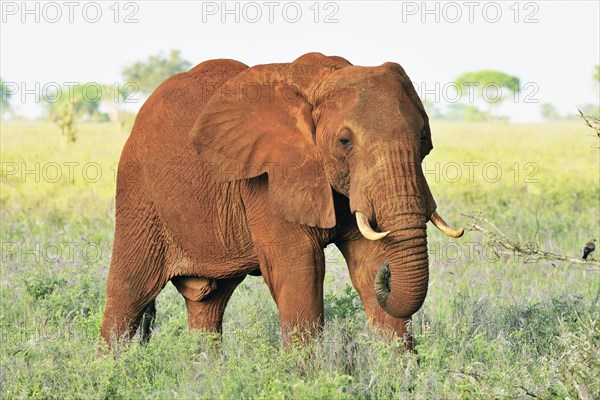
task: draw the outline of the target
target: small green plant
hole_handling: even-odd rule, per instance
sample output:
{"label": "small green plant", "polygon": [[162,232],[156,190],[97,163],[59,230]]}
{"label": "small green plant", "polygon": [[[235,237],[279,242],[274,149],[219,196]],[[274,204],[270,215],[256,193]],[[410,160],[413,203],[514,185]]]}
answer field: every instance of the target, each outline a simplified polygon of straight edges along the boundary
{"label": "small green plant", "polygon": [[364,309],[357,292],[348,282],[343,288],[340,294],[337,294],[333,292],[328,293],[325,297],[325,314],[327,318],[336,318],[343,319],[354,316],[358,313],[364,310]]}
{"label": "small green plant", "polygon": [[54,292],[57,288],[67,284],[66,280],[52,275],[48,273],[40,272],[42,273],[36,273],[29,276],[25,277],[24,281],[27,291],[32,297],[35,300],[40,300],[45,298]]}

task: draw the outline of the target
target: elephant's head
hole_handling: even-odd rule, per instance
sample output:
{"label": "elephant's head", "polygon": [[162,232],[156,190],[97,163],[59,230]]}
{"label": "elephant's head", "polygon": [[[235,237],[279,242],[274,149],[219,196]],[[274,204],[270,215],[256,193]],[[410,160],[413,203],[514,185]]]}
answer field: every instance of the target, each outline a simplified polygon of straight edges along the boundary
{"label": "elephant's head", "polygon": [[359,230],[369,240],[382,240],[384,254],[375,279],[375,289],[378,302],[390,315],[407,318],[419,309],[425,298],[428,282],[428,261],[425,223],[430,219],[449,234],[457,236],[463,232],[450,229],[435,212],[436,205],[421,168],[422,160],[432,149],[428,118],[411,82],[400,65],[390,62],[377,67],[353,66],[342,58],[310,53],[289,64],[261,65],[246,69],[231,79],[213,95],[201,113],[191,133],[191,138],[202,161],[209,163],[216,179],[221,182],[249,178],[267,173],[269,200],[273,212],[287,220],[307,225],[328,228],[336,226],[332,189],[348,197],[351,211],[355,213]]}

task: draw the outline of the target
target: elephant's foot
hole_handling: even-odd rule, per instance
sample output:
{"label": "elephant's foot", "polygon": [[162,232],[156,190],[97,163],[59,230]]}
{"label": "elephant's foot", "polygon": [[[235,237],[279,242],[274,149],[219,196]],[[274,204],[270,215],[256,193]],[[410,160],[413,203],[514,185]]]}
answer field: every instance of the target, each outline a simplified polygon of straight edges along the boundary
{"label": "elephant's foot", "polygon": [[377,318],[372,318],[370,322],[373,329],[377,335],[388,341],[401,341],[404,345],[405,350],[412,352],[415,352],[414,347],[415,344],[414,339],[411,319],[397,318],[392,317],[383,313]]}
{"label": "elephant's foot", "polygon": [[309,345],[311,341],[319,337],[323,330],[323,321],[320,317],[315,320],[305,321],[295,321],[291,322],[289,321],[281,322],[282,342],[282,347],[284,350],[288,350],[295,346],[305,347]]}

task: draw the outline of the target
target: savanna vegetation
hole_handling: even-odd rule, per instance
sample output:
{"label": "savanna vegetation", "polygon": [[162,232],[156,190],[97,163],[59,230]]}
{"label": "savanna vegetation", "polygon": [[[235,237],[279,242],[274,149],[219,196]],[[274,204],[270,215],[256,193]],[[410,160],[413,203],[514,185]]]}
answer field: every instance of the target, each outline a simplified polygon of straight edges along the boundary
{"label": "savanna vegetation", "polygon": [[[184,301],[170,283],[158,298],[158,313],[153,337],[147,346],[136,342],[101,356],[98,352],[105,283],[113,235],[116,164],[126,136],[112,124],[87,122],[79,124],[77,141],[66,145],[51,122],[3,122],[1,139],[2,179],[1,201],[2,263],[0,286],[0,397],[5,398],[323,398],[421,398],[425,399],[492,398],[600,398],[600,283],[598,267],[563,263],[532,263],[524,256],[497,255],[474,230],[457,240],[447,238],[433,228],[429,230],[430,290],[423,308],[413,317],[417,354],[401,352],[402,344],[370,330],[355,290],[351,286],[343,260],[334,247],[327,250],[326,325],[323,335],[307,346],[281,351],[276,307],[260,277],[248,277],[236,291],[226,312],[223,341],[217,346],[210,335],[188,332]],[[581,121],[563,121],[550,124],[465,123],[432,121],[435,151],[426,159],[425,172],[442,211],[454,225],[468,225],[466,214],[482,213],[515,240],[534,243],[546,250],[579,258],[585,242],[599,235],[599,157],[596,139]]]}

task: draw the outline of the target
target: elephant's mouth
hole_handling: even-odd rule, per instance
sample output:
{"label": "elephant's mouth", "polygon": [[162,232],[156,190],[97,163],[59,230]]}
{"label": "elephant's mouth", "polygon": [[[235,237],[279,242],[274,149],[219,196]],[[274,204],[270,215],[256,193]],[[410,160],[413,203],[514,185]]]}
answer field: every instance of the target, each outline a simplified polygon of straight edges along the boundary
{"label": "elephant's mouth", "polygon": [[[370,224],[367,216],[363,213],[359,211],[355,212],[358,227],[361,233],[366,239],[375,241],[384,238],[390,233],[389,231],[383,232],[378,232],[373,229]],[[456,229],[447,224],[441,216],[435,211],[434,211],[429,219],[439,230],[450,237],[457,238],[461,237],[464,233],[464,228]]]}

